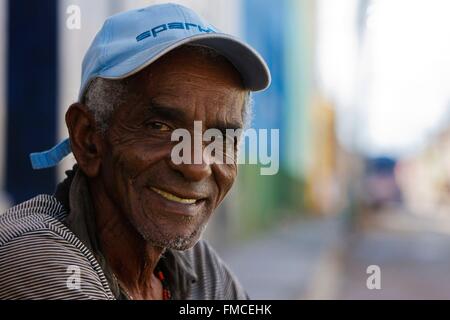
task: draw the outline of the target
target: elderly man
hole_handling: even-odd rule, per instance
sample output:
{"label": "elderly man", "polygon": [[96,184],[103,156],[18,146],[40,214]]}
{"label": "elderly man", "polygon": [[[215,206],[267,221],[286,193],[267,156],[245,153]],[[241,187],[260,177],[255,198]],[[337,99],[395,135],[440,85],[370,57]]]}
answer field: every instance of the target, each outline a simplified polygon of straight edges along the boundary
{"label": "elderly man", "polygon": [[270,84],[270,74],[264,61],[254,50],[234,37],[221,33],[189,9],[171,3],[127,12],[108,18],[84,57],[79,101],[69,107],[65,116],[70,138],[47,152],[32,154],[31,159],[35,169],[54,166],[71,151],[78,162],[57,189],[54,195],[41,195],[12,208],[0,216],[0,299],[242,299],[248,296],[224,263],[206,243],[199,239],[208,219],[230,189],[237,175],[236,162],[224,164],[203,160],[199,163],[176,163],[170,158],[174,143],[171,138],[173,131],[182,128],[192,132],[196,121],[201,121],[203,129],[216,128],[222,131],[242,128],[248,119],[249,92],[265,89]]}

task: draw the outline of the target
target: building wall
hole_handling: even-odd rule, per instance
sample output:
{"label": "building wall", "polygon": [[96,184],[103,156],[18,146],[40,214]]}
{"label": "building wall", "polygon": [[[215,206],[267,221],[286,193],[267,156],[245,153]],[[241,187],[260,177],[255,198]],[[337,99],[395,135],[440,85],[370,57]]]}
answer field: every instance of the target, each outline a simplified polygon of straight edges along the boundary
{"label": "building wall", "polygon": [[5,189],[14,202],[21,202],[39,193],[50,193],[54,191],[55,170],[42,170],[38,172],[32,170],[28,156],[30,152],[41,150],[48,148],[54,144],[56,134],[56,119],[55,114],[58,92],[57,88],[58,78],[57,29],[56,25],[57,13],[57,2],[53,0],[32,1],[20,0],[9,0],[6,12],[8,16],[8,31],[7,38],[8,58],[4,74],[7,78],[5,95],[7,103],[6,126],[6,144],[4,150],[6,155],[5,184]]}
{"label": "building wall", "polygon": [[233,237],[246,236],[265,228],[269,228],[290,214],[301,214],[305,212],[305,203],[303,198],[308,159],[314,151],[309,142],[313,134],[310,111],[313,102],[314,84],[314,49],[313,42],[315,38],[314,22],[315,10],[314,2],[307,0],[284,0],[278,1],[262,0],[249,0],[243,2],[245,39],[257,49],[267,61],[272,73],[272,84],[269,90],[254,95],[255,107],[254,128],[280,129],[280,170],[276,176],[260,176],[258,166],[241,166],[239,179],[237,187],[236,208],[237,215],[234,219]]}
{"label": "building wall", "polygon": [[6,70],[7,48],[7,27],[8,23],[7,16],[7,1],[0,1],[0,151],[1,149],[0,156],[0,212],[2,212],[9,207],[11,200],[5,191],[5,183],[6,153],[4,152],[6,145],[6,117],[7,113],[6,98]]}

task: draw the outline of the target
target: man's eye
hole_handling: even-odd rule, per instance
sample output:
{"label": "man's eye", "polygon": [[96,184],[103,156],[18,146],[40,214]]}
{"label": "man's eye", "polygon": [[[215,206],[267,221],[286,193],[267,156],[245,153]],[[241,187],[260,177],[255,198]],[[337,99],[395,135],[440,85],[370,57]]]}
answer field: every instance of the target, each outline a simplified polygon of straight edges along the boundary
{"label": "man's eye", "polygon": [[149,128],[157,130],[162,132],[166,132],[171,131],[171,128],[167,125],[163,123],[159,122],[150,122],[148,125]]}

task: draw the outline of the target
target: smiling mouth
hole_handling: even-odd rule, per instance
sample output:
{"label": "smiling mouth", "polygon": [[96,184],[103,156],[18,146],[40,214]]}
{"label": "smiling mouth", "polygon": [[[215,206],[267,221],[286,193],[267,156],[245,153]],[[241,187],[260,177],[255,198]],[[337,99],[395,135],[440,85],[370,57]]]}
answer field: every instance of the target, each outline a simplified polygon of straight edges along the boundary
{"label": "smiling mouth", "polygon": [[151,188],[152,190],[163,197],[164,198],[170,201],[183,204],[195,204],[197,201],[197,199],[193,199],[181,198],[171,193],[152,187]]}

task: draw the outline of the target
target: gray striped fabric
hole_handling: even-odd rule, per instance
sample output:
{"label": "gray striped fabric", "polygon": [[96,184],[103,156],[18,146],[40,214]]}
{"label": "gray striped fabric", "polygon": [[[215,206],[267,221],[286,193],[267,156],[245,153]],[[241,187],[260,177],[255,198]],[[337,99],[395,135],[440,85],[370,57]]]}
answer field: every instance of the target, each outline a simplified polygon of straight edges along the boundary
{"label": "gray striped fabric", "polygon": [[[40,195],[28,201],[13,207],[0,216],[0,299],[104,299],[111,300],[115,298],[110,289],[104,273],[93,255],[81,241],[62,223],[68,213],[55,197],[48,195]],[[246,299],[247,295],[239,283],[213,249],[201,240],[191,249],[180,253],[185,260],[189,262],[198,280],[190,285],[187,299]],[[80,277],[79,288],[70,285],[73,265],[78,268]]]}

